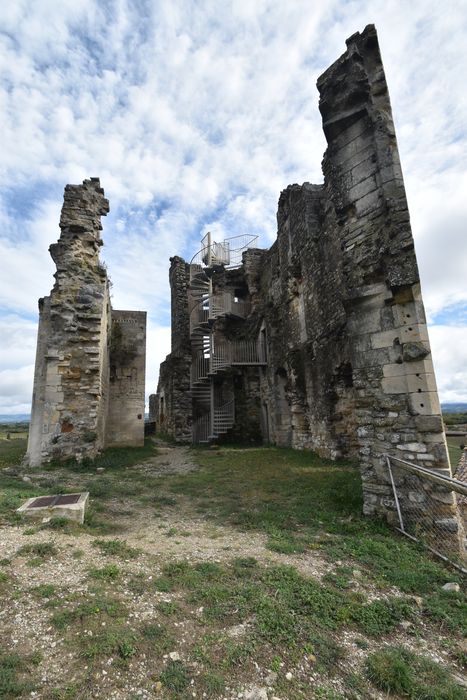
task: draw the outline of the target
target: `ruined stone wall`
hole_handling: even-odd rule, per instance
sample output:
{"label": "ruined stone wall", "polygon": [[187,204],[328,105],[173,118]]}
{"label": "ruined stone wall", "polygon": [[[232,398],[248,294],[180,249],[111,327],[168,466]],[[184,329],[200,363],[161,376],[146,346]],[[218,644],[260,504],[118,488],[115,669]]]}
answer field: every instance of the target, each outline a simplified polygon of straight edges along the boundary
{"label": "ruined stone wall", "polygon": [[103,416],[108,388],[108,374],[106,370],[104,349],[107,344],[108,323],[105,319],[109,302],[107,273],[99,262],[101,216],[107,214],[109,207],[98,179],[91,179],[78,186],[66,185],[60,222],[61,236],[57,243],[50,246],[50,253],[56,265],[55,284],[50,296],[40,301],[40,321],[28,456],[32,466],[54,458],[94,456],[103,445]]}
{"label": "ruined stone wall", "polygon": [[360,461],[364,483],[364,508],[367,513],[387,512],[391,505],[392,495],[382,454],[386,452],[426,466],[449,470],[449,462],[443,430],[413,242],[387,87],[374,26],[348,39],[346,53],[319,78],[320,106],[328,146],[323,165],[327,205],[324,228],[339,239],[343,280],[342,301],[347,314],[346,330],[349,346]]}
{"label": "ruined stone wall", "polygon": [[140,446],[144,444],[144,410],[145,388],[146,326],[146,312],[113,310],[110,341],[110,351],[109,362],[110,368],[109,391],[109,401],[106,432],[106,446]]}
{"label": "ruined stone wall", "polygon": [[191,348],[190,341],[188,288],[189,278],[189,267],[182,258],[175,256],[170,259],[171,263],[169,274],[171,294],[171,352],[160,366],[160,370],[157,391],[152,401],[155,410],[156,432],[168,433],[179,442],[191,442],[192,404],[190,390]]}
{"label": "ruined stone wall", "polygon": [[[109,353],[112,312],[109,295],[109,282],[106,270],[99,262],[101,219],[109,210],[108,202],[97,178],[92,178],[81,185],[66,185],[60,221],[61,234],[58,242],[50,246],[49,251],[56,265],[55,284],[50,295],[39,301],[39,325],[30,432],[26,459],[33,466],[55,459],[93,457],[105,446],[109,409]],[[139,412],[144,413],[144,397]]]}
{"label": "ruined stone wall", "polygon": [[[265,341],[268,359],[265,368],[237,368],[216,379],[235,393],[235,424],[224,438],[242,435],[249,411],[255,413],[251,425],[261,432],[264,441],[296,448],[310,448],[330,458],[349,457],[359,460],[363,483],[364,512],[396,519],[396,511],[385,454],[449,473],[449,462],[438,399],[415,253],[387,86],[374,27],[370,25],[347,40],[347,50],[318,80],[323,126],[328,145],[323,161],[324,185],[290,185],[279,198],[277,242],[268,251],[252,250],[245,252],[241,269],[233,271],[211,270],[213,292],[245,286],[251,309],[244,321],[226,314],[213,322],[214,347],[239,339]],[[405,511],[431,497],[425,517],[433,523],[442,523],[455,548],[463,536],[454,500],[438,498],[435,493],[414,492],[413,478],[398,475],[400,496]]]}

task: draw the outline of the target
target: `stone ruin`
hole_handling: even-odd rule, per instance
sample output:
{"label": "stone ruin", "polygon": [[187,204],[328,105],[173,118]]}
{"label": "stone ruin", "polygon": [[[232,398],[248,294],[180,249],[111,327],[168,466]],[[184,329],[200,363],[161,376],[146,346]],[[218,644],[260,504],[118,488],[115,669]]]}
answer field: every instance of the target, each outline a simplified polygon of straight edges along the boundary
{"label": "stone ruin", "polygon": [[114,310],[111,305],[109,292],[110,282],[105,268],[99,261],[101,219],[110,209],[98,178],[92,178],[81,185],[66,185],[60,221],[61,234],[57,243],[50,246],[49,251],[56,266],[55,283],[50,295],[39,300],[39,325],[30,429],[26,460],[32,467],[53,460],[93,458],[103,448],[109,446],[141,446],[144,440],[144,407],[146,312]]}
{"label": "stone ruin", "polygon": [[[289,185],[279,196],[277,240],[269,250],[254,248],[254,236],[237,237],[216,243],[207,233],[198,254],[188,263],[179,257],[171,257],[172,350],[161,366],[157,393],[150,398],[150,420],[156,421],[156,429],[172,436],[178,442],[238,441],[310,449],[325,457],[357,459],[361,467],[365,514],[385,515],[394,522],[395,507],[384,455],[388,454],[451,474],[429,342],[413,240],[389,97],[375,28],[371,25],[347,39],[347,51],[318,78],[319,104],[327,146],[323,161],[324,184]],[[444,519],[455,541],[460,535],[455,502],[452,498],[428,515]]]}
{"label": "stone ruin", "polygon": [[[451,475],[430,349],[418,271],[387,86],[374,27],[370,25],[347,40],[347,50],[318,80],[323,127],[328,146],[323,159],[324,184],[290,185],[279,195],[277,240],[268,251],[255,247],[255,236],[246,235],[215,242],[209,232],[189,264],[178,256],[171,258],[170,275],[172,322],[171,353],[161,365],[157,394],[150,396],[150,421],[178,442],[203,443],[226,441],[259,442],[314,451],[325,457],[358,459],[363,483],[364,512],[396,522],[396,506],[386,461],[386,454]],[[65,188],[60,240],[49,248],[57,269],[53,291],[39,302],[40,317],[27,462],[33,466],[55,459],[94,457],[105,446],[142,445],[144,436],[145,312],[112,310],[106,269],[99,261],[101,218],[110,209],[97,177]],[[463,527],[454,495],[442,495],[433,487],[423,494],[410,475],[397,475],[398,487],[406,504],[427,504],[424,518],[432,524],[441,522],[453,549],[462,550]]]}

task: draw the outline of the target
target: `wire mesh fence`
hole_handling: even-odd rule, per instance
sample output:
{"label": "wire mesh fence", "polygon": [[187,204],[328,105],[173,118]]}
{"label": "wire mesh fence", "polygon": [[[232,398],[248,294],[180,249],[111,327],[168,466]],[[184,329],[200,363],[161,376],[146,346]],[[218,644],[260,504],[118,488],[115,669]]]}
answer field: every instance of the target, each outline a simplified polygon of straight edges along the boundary
{"label": "wire mesh fence", "polygon": [[392,456],[385,455],[388,472],[393,491],[395,508],[397,512],[397,529],[406,536],[422,544],[433,553],[467,573],[467,567],[465,532],[467,509],[467,483],[451,478],[444,470],[431,470]]}

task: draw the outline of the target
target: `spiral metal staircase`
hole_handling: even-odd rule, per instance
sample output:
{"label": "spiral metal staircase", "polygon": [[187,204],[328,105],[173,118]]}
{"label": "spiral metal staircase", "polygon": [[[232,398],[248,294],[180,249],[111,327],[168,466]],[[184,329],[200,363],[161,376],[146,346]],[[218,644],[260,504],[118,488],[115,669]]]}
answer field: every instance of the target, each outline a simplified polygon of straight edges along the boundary
{"label": "spiral metal staircase", "polygon": [[211,241],[211,234],[207,233],[202,242],[202,248],[193,258],[190,263],[189,305],[190,313],[190,334],[192,350],[191,380],[190,384],[194,416],[192,432],[192,443],[206,443],[216,439],[233,427],[235,420],[235,406],[233,397],[224,395],[222,383],[216,381],[216,377],[234,366],[257,365],[265,365],[265,350],[261,340],[242,340],[214,342],[213,325],[216,319],[225,316],[243,318],[248,314],[249,304],[243,300],[235,297],[233,290],[213,290],[213,277],[217,271],[239,267],[242,263],[242,254],[256,242],[257,237],[249,235],[233,237],[219,243]]}

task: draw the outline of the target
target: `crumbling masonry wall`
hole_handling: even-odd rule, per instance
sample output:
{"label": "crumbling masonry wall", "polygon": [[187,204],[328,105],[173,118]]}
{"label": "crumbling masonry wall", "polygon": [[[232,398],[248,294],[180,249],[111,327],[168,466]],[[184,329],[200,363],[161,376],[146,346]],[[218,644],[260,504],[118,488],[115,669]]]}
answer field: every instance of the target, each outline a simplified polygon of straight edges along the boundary
{"label": "crumbling masonry wall", "polygon": [[[109,282],[106,270],[99,262],[101,219],[110,209],[98,178],[92,178],[81,185],[66,185],[60,221],[61,234],[57,243],[50,246],[49,251],[56,265],[55,284],[49,296],[39,300],[39,324],[31,418],[27,459],[32,466],[55,459],[94,457],[108,442],[108,435],[112,435],[112,443],[116,445],[115,433],[120,431],[114,412],[109,416],[109,350],[112,331],[112,312],[109,295]],[[138,408],[124,395],[119,396],[119,413],[144,413],[144,390],[138,394]],[[141,427],[130,435],[122,435],[121,444],[140,444],[144,438],[144,421],[140,420]],[[144,363],[140,381],[144,384]],[[125,353],[119,360],[125,364]]]}
{"label": "crumbling masonry wall", "polygon": [[[213,322],[213,338],[266,340],[267,365],[256,369],[258,384],[251,390],[251,378],[243,383],[250,400],[249,412],[262,440],[285,446],[314,449],[324,456],[357,458],[361,466],[365,514],[381,514],[394,521],[396,509],[384,455],[388,454],[428,467],[450,472],[422,299],[418,271],[387,86],[374,27],[370,25],[347,40],[347,50],[318,80],[323,127],[328,145],[323,161],[324,185],[291,185],[280,194],[277,218],[277,240],[270,250],[249,250],[244,254],[242,267],[235,274],[216,271],[212,278],[213,290],[246,286],[251,312],[243,321],[226,316]],[[454,500],[440,499],[436,511],[427,511],[427,518],[443,523],[456,547],[462,535]],[[411,479],[401,476],[400,488],[406,509],[425,495],[412,490]],[[222,438],[232,440],[245,416],[236,407],[234,428]]]}
{"label": "crumbling masonry wall", "polygon": [[175,256],[169,259],[171,263],[169,275],[171,294],[171,352],[160,366],[157,394],[150,396],[150,406],[153,408],[149,418],[156,423],[156,431],[173,436],[177,442],[191,442],[192,404],[190,390],[191,347],[190,343],[188,289],[189,279],[189,267],[182,258]]}

